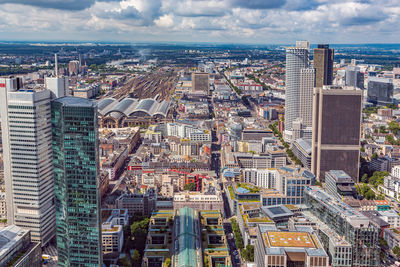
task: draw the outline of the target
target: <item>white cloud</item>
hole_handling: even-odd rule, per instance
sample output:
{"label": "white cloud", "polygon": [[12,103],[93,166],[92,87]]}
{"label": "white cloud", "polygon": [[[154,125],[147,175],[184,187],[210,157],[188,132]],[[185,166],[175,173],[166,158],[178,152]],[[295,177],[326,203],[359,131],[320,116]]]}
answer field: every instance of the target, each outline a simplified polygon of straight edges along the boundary
{"label": "white cloud", "polygon": [[[14,38],[24,39],[29,38],[39,39],[44,36],[55,40],[69,38],[76,40],[85,40],[89,38],[100,40],[146,41],[147,39],[165,41],[181,40],[186,37],[188,41],[206,41],[276,43],[292,43],[299,38],[308,39],[312,42],[379,42],[379,40],[390,42],[399,42],[400,29],[396,26],[400,23],[400,9],[396,0],[292,0],[278,1],[258,0],[254,3],[250,0],[114,0],[66,0],[75,4],[73,8],[67,8],[62,0],[0,0],[0,25],[1,39]],[[26,16],[27,4],[32,5],[29,9],[29,16]]]}
{"label": "white cloud", "polygon": [[167,14],[160,17],[154,21],[157,26],[163,28],[168,28],[173,26],[174,24],[174,16],[171,14]]}

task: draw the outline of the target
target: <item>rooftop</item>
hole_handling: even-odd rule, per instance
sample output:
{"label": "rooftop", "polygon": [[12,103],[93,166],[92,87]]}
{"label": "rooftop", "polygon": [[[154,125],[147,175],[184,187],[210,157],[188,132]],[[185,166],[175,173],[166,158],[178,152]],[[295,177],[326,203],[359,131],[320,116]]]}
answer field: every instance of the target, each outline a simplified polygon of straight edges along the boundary
{"label": "rooftop", "polygon": [[95,107],[97,103],[92,100],[84,98],[69,96],[64,96],[66,97],[62,97],[55,100],[53,101],[63,104],[63,106],[76,107]]}
{"label": "rooftop", "polygon": [[28,231],[14,225],[10,225],[10,226],[3,228],[0,232],[0,260],[12,250],[16,247],[19,242],[21,242],[25,235]]}
{"label": "rooftop", "polygon": [[293,216],[293,212],[288,208],[284,205],[276,205],[274,206],[269,206],[263,207],[261,208],[264,213],[269,217],[272,219],[276,218],[281,217]]}
{"label": "rooftop", "polygon": [[312,238],[310,234],[306,232],[293,232],[269,231],[265,233],[265,242],[267,242],[266,246],[269,247],[291,247],[312,248],[316,248],[316,247]]}
{"label": "rooftop", "polygon": [[304,192],[308,194],[320,202],[333,212],[341,216],[347,220],[351,224],[356,227],[362,227],[363,225],[367,226],[369,223],[369,219],[364,215],[360,212],[351,207],[340,200],[340,199],[330,195],[320,188],[313,186],[308,186],[304,188]]}

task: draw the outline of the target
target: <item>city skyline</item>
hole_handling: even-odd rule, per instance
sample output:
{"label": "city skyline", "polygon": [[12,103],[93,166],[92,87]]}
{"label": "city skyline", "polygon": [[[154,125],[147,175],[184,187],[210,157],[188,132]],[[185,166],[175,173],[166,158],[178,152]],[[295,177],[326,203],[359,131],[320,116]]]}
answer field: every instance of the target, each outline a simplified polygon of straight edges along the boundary
{"label": "city skyline", "polygon": [[[61,1],[37,0],[33,1],[19,0],[15,1],[0,0],[0,21],[3,26],[0,30],[1,40],[72,41],[162,42],[211,42],[234,43],[264,43],[273,44],[292,43],[296,40],[308,40],[312,43],[373,43],[379,40],[390,43],[400,42],[396,36],[400,12],[395,1],[322,1],[287,0],[283,1],[248,1],[232,0],[216,1],[210,0],[198,1],[182,0],[178,1],[164,0],[151,1],[137,0],[109,0]],[[23,16],[28,8],[30,16]]]}

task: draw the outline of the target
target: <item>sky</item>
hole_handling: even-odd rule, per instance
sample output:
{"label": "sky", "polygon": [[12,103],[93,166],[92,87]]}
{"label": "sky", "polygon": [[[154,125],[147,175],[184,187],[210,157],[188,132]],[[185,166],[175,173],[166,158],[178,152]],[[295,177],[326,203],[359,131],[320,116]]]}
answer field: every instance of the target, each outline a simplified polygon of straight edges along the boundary
{"label": "sky", "polygon": [[211,42],[232,43],[285,44],[293,43],[297,40],[308,40],[312,43],[400,43],[400,0],[227,0],[0,0],[0,41],[88,41],[121,42]]}

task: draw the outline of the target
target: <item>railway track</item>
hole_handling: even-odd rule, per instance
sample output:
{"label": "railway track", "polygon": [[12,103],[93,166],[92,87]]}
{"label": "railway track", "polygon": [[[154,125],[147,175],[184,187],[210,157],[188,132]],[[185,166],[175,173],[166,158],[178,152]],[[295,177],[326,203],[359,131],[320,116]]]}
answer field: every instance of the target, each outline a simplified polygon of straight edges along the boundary
{"label": "railway track", "polygon": [[121,99],[127,97],[132,97],[140,99],[149,98],[153,98],[157,95],[159,96],[159,100],[166,100],[169,98],[171,90],[173,90],[178,79],[178,73],[180,69],[176,68],[169,68],[169,72],[162,68],[160,68],[155,71],[149,74],[143,75],[136,75],[127,80],[127,82],[122,86],[116,89],[110,97],[117,99]]}

